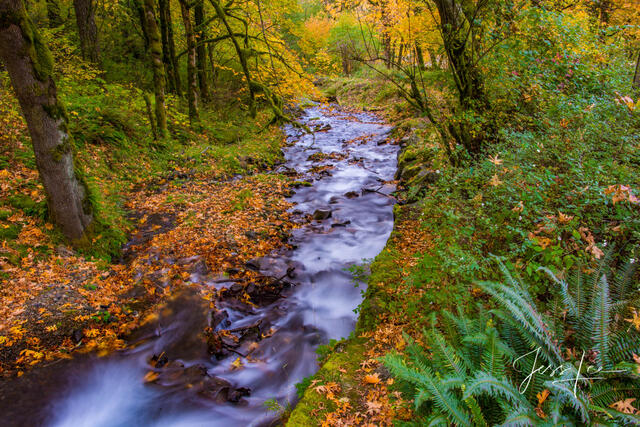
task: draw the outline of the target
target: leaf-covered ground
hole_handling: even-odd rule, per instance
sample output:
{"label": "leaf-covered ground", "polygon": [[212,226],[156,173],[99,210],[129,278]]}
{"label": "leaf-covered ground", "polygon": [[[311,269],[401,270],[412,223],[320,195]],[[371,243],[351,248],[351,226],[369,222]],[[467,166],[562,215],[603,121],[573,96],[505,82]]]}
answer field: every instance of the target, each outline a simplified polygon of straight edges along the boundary
{"label": "leaf-covered ground", "polygon": [[[100,355],[125,346],[127,333],[143,322],[152,308],[184,287],[196,287],[203,298],[214,305],[217,294],[215,287],[201,283],[219,278],[236,282],[235,293],[250,303],[251,297],[242,290],[250,282],[260,285],[265,280],[243,265],[246,261],[281,247],[292,225],[286,211],[290,206],[285,200],[289,178],[265,172],[280,155],[280,145],[285,139],[278,128],[262,129],[258,126],[224,146],[210,134],[196,135],[186,143],[157,149],[166,153],[158,157],[139,155],[132,146],[128,150],[80,142],[78,153],[93,184],[99,186],[104,199],[98,202],[101,215],[110,215],[122,225],[118,232],[128,236],[120,258],[111,260],[98,253],[77,253],[66,247],[47,219],[43,188],[39,182],[25,126],[18,112],[17,103],[4,89],[0,89],[0,144],[3,148],[0,172],[0,274],[2,279],[0,317],[0,370],[4,376],[20,375],[31,366],[67,357],[74,351],[97,351]],[[96,235],[96,241],[118,246],[120,241],[109,235]],[[228,125],[222,122],[214,122],[215,131]]]}

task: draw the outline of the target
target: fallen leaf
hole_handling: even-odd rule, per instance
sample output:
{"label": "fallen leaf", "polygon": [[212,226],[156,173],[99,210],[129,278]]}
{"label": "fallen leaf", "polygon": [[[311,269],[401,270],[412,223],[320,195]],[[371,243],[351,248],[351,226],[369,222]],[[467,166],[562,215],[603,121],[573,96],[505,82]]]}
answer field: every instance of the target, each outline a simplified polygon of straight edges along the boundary
{"label": "fallen leaf", "polygon": [[368,384],[378,384],[380,381],[380,379],[377,373],[375,373],[371,375],[366,375],[364,378],[364,382]]}
{"label": "fallen leaf", "polygon": [[635,414],[637,410],[638,409],[634,408],[631,404],[637,399],[635,398],[629,398],[615,402],[614,403],[610,405],[610,407],[615,409],[620,412],[627,414]]}

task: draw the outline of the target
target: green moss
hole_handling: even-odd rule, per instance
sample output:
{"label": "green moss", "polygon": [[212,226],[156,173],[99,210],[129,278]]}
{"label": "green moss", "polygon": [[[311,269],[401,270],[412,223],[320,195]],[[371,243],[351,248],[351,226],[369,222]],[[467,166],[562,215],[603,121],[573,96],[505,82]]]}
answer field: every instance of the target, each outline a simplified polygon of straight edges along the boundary
{"label": "green moss", "polygon": [[26,215],[33,216],[41,218],[45,218],[47,215],[47,206],[45,201],[37,202],[32,199],[28,196],[23,194],[14,194],[8,198],[8,203],[15,208],[22,210]]}
{"label": "green moss", "polygon": [[0,225],[0,240],[13,240],[17,239],[22,227],[21,225],[17,224],[11,224],[6,228],[5,229],[3,225]]}
{"label": "green moss", "polygon": [[[351,338],[335,345],[334,350],[319,371],[315,374],[311,380],[318,380],[318,385],[334,382],[340,383],[343,391],[347,393],[347,397],[352,401],[357,401],[358,380],[355,376],[360,365],[364,358],[366,340],[359,338]],[[335,409],[335,404],[316,391],[312,388],[307,388],[302,398],[293,411],[286,423],[287,426],[319,426],[325,414]],[[325,409],[312,416],[323,405]]]}
{"label": "green moss", "polygon": [[71,152],[72,148],[71,137],[66,137],[61,144],[59,144],[51,150],[51,155],[54,161],[59,162],[62,160],[63,156]]}

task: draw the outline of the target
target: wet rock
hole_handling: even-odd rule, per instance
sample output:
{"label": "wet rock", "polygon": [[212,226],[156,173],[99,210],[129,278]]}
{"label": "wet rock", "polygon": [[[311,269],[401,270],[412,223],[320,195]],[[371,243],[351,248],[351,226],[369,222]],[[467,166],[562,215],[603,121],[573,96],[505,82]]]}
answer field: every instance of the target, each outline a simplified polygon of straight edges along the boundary
{"label": "wet rock", "polygon": [[332,196],[329,200],[329,204],[335,204],[339,203],[340,198],[337,196]]}
{"label": "wet rock", "polygon": [[230,287],[230,291],[234,293],[240,293],[243,289],[243,285],[239,283],[235,283]]}
{"label": "wet rock", "polygon": [[330,218],[332,214],[331,210],[327,209],[317,209],[313,214],[313,218],[314,220],[319,221],[324,220]]}
{"label": "wet rock", "polygon": [[201,276],[203,276],[207,275],[210,271],[209,267],[204,259],[199,259],[193,266],[191,270],[192,272]]}
{"label": "wet rock", "polygon": [[216,328],[220,325],[220,326],[224,327],[225,325],[229,323],[228,320],[229,315],[227,311],[225,310],[218,310],[211,313],[211,327],[215,329]]}
{"label": "wet rock", "polygon": [[72,338],[75,343],[78,343],[83,339],[84,335],[82,330],[80,329],[75,329],[72,333]]}
{"label": "wet rock", "polygon": [[250,389],[243,387],[241,387],[230,391],[228,395],[227,400],[232,403],[238,403],[241,401],[242,397],[249,396],[250,394]]}
{"label": "wet rock", "polygon": [[332,127],[330,124],[320,125],[321,124],[314,126],[314,132],[325,132],[333,128]]}
{"label": "wet rock", "polygon": [[360,194],[358,192],[354,191],[351,191],[346,193],[343,195],[349,199],[351,199],[359,197]]}
{"label": "wet rock", "polygon": [[261,261],[259,258],[255,258],[247,261],[245,263],[246,268],[253,271],[259,271],[261,268]]}
{"label": "wet rock", "polygon": [[345,220],[347,221],[339,222],[334,222],[332,225],[331,223],[331,227],[345,227],[350,224],[351,224],[351,221],[349,220]]}
{"label": "wet rock", "polygon": [[228,268],[226,271],[227,274],[230,275],[234,275],[239,273],[240,271],[239,269],[235,268]]}
{"label": "wet rock", "polygon": [[206,334],[207,346],[207,352],[212,355],[216,356],[217,360],[224,356],[224,346],[221,338],[219,334],[215,332],[210,332]]}
{"label": "wet rock", "polygon": [[254,294],[256,290],[256,285],[253,283],[251,283],[247,286],[246,291],[249,295],[250,295]]}
{"label": "wet rock", "polygon": [[[218,403],[223,403],[227,401],[231,401],[235,403],[240,400],[237,397],[238,392],[232,389],[232,384],[222,378],[214,377],[207,377],[202,381],[201,388],[198,393],[200,395],[206,398],[214,401]],[[230,400],[230,395],[234,400]],[[244,396],[245,395],[241,395],[240,398]]]}

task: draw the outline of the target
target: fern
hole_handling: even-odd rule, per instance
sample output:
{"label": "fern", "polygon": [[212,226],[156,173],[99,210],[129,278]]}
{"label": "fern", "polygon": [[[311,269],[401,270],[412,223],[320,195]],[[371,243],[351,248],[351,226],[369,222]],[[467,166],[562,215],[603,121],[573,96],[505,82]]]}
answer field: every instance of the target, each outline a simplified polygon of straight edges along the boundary
{"label": "fern", "polygon": [[[386,355],[383,362],[395,377],[412,388],[416,411],[430,415],[425,425],[491,425],[514,426],[628,425],[640,422],[640,417],[620,413],[608,407],[614,402],[640,393],[640,378],[630,370],[596,380],[578,371],[573,364],[586,368],[588,361],[565,362],[561,349],[570,348],[574,354],[593,356],[599,368],[608,369],[629,368],[632,354],[640,354],[640,335],[620,321],[620,315],[640,298],[635,286],[631,285],[636,269],[628,267],[614,275],[609,264],[613,256],[609,253],[591,276],[585,277],[579,268],[564,280],[558,279],[549,269],[543,269],[555,284],[552,310],[543,315],[520,279],[512,274],[500,263],[506,283],[482,282],[478,284],[491,298],[498,308],[488,311],[481,306],[470,316],[458,306],[457,315],[444,311],[438,328],[434,312],[431,329],[423,332],[427,351],[407,336],[406,356]],[[545,389],[551,393],[541,409],[536,395]],[[562,367],[560,378],[552,367]],[[520,385],[526,385],[526,391],[520,392]]]}
{"label": "fern", "polygon": [[597,283],[598,284],[594,289],[594,293],[592,303],[592,308],[589,312],[589,316],[591,327],[593,343],[593,348],[597,350],[596,358],[600,368],[611,368],[609,356],[609,343],[611,303],[609,297],[609,287],[606,275],[603,275]]}

